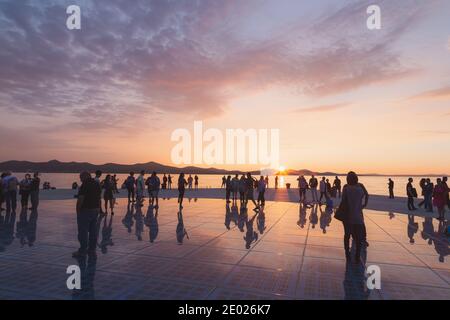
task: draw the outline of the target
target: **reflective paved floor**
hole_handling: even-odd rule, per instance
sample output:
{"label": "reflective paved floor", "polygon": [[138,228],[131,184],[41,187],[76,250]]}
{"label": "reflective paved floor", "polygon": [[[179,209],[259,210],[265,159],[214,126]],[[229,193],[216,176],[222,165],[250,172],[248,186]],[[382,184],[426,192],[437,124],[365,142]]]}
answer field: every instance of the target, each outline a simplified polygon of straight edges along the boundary
{"label": "reflective paved floor", "polygon": [[[42,201],[38,213],[7,215],[3,211],[0,221],[0,299],[322,299],[450,299],[450,270],[448,240],[440,232],[439,223],[435,219],[377,212],[366,210],[365,215],[369,244],[365,258],[365,266],[378,265],[381,271],[381,290],[367,290],[364,265],[345,264],[342,241],[343,229],[341,223],[317,208],[300,208],[299,204],[267,202],[264,214],[255,215],[251,208],[247,213],[236,207],[227,207],[222,200],[202,200],[186,202],[181,217],[177,215],[176,199],[161,201],[158,215],[146,205],[140,210],[128,208],[125,199],[119,199],[112,221],[109,216],[99,222],[98,259],[78,262],[70,256],[77,247],[74,200],[54,201]],[[82,271],[82,291],[68,291],[66,267],[79,264]],[[184,224],[187,235],[182,232]]]}

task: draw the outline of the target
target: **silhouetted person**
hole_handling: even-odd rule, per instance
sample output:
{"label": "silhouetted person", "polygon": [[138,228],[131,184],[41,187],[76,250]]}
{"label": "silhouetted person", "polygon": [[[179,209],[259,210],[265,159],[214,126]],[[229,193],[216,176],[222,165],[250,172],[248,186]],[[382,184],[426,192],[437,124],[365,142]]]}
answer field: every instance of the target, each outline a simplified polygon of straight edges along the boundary
{"label": "silhouetted person", "polygon": [[17,188],[19,183],[16,177],[11,174],[13,173],[9,172],[6,172],[6,176],[2,179],[2,183],[5,197],[6,207],[6,211],[9,212],[11,211],[15,213],[17,205]]}
{"label": "silhouetted person", "polygon": [[337,177],[339,176],[336,176],[334,182],[333,181],[333,186],[335,189],[339,198],[341,198],[341,180]]}
{"label": "silhouetted person", "polygon": [[107,174],[105,178],[106,179],[102,182],[101,186],[104,191],[103,194],[105,209],[104,213],[107,214],[108,212],[108,204],[109,204],[111,211],[111,215],[114,215],[114,195],[113,197],[114,189],[114,182],[112,179],[111,175]]}
{"label": "silhouetted person", "polygon": [[172,189],[172,178],[170,174],[168,176],[168,188],[169,190]]}
{"label": "silhouetted person", "polygon": [[233,202],[236,202],[237,200],[237,196],[239,192],[239,177],[237,173],[234,178],[231,180],[232,190],[232,198]]}
{"label": "silhouetted person", "polygon": [[81,185],[78,194],[76,208],[77,214],[78,238],[80,245],[80,249],[72,254],[74,258],[84,257],[87,253],[90,257],[96,257],[97,236],[96,227],[101,205],[101,189],[100,184],[95,181],[88,172],[82,172],[80,175]]}
{"label": "silhouetted person", "polygon": [[226,177],[224,176],[223,175],[222,180],[221,188],[225,188],[226,186]]}
{"label": "silhouetted person", "polygon": [[259,205],[256,202],[254,198],[254,189],[256,180],[251,176],[251,173],[247,173],[246,184],[247,191],[246,196],[246,204],[250,199],[255,206],[256,207],[252,210],[256,211],[259,209]]}
{"label": "silhouetted person", "polygon": [[411,211],[416,210],[415,206],[414,205],[414,198],[417,197],[417,192],[415,188],[414,188],[412,184],[413,182],[413,178],[409,178],[408,181],[406,188],[406,191],[408,199],[407,203],[408,209],[409,210]]}
{"label": "silhouetted person", "polygon": [[326,179],[325,177],[322,177],[319,187],[320,191],[319,205],[320,203],[321,205],[323,197],[325,197],[325,200],[328,200],[327,190]]}
{"label": "silhouetted person", "polygon": [[448,185],[448,177],[443,177],[442,180],[443,185],[446,191],[446,203],[449,210],[450,208],[450,187]]}
{"label": "silhouetted person", "polygon": [[135,202],[135,183],[136,181],[134,177],[134,172],[130,172],[130,173],[125,182],[125,184],[128,194],[128,202]]}
{"label": "silhouetted person", "polygon": [[187,184],[187,182],[184,177],[184,173],[180,173],[178,181],[178,191],[179,193],[178,198],[179,208],[182,209],[183,207],[182,205],[184,197],[185,192],[185,188]]}
{"label": "silhouetted person", "polygon": [[390,177],[388,183],[389,197],[390,199],[394,199],[394,182]]}
{"label": "silhouetted person", "polygon": [[447,191],[445,187],[440,178],[438,178],[437,181],[436,185],[433,192],[433,205],[437,208],[439,216],[439,220],[443,221],[445,217],[445,207],[447,204]]}
{"label": "silhouetted person", "polygon": [[31,187],[31,175],[27,173],[24,178],[20,181],[19,188],[19,193],[21,196],[21,205],[22,209],[28,209],[29,195],[30,197]]}
{"label": "silhouetted person", "polygon": [[[160,180],[155,171],[154,170],[148,180],[148,186],[150,202],[151,205],[155,205],[157,209],[158,207],[159,209],[159,195],[160,187],[161,185]],[[156,201],[156,205],[155,204]]]}
{"label": "silhouetted person", "polygon": [[144,199],[145,183],[145,171],[143,170],[142,169],[137,179],[136,180],[136,201],[138,206],[143,206]]}
{"label": "silhouetted person", "polygon": [[276,175],[275,178],[275,189],[278,189],[278,175]]}
{"label": "silhouetted person", "polygon": [[194,186],[197,191],[199,184],[199,178],[196,174],[194,177]]}
{"label": "silhouetted person", "polygon": [[261,176],[259,181],[258,182],[258,189],[257,187],[258,193],[258,205],[261,206],[265,206],[265,196],[266,186],[266,182],[263,176]]}
{"label": "silhouetted person", "polygon": [[318,201],[318,196],[317,192],[318,182],[317,177],[316,179],[314,175],[313,174],[309,181],[309,187],[311,191],[312,198],[312,202],[315,203],[319,202]]}
{"label": "silhouetted person", "polygon": [[230,201],[231,194],[232,190],[232,186],[231,177],[232,176],[228,175],[225,182],[226,202],[229,203]]}
{"label": "silhouetted person", "polygon": [[369,196],[367,191],[363,184],[359,183],[357,174],[351,170],[347,175],[347,184],[344,186],[342,196],[342,204],[345,209],[345,217],[343,221],[344,229],[344,247],[346,259],[350,261],[351,259],[349,241],[351,236],[356,247],[355,254],[355,263],[360,263],[361,253],[361,249],[365,236],[365,232],[363,210],[367,205]]}
{"label": "silhouetted person", "polygon": [[298,179],[297,177],[299,192],[299,202],[301,202],[306,199],[306,191],[308,187],[308,184],[306,180],[302,174]]}
{"label": "silhouetted person", "polygon": [[424,192],[424,199],[425,205],[424,205],[427,212],[433,212],[433,206],[432,199],[433,201],[434,184],[432,183],[430,178],[427,178],[426,181]]}

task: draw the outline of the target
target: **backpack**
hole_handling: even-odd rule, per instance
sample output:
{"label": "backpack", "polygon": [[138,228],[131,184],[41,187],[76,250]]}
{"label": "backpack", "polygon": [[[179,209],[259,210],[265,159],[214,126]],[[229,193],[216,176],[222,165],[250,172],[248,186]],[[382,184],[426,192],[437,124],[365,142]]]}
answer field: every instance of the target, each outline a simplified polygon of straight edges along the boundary
{"label": "backpack", "polygon": [[9,178],[8,185],[8,191],[16,191],[17,189],[17,184],[18,182],[16,178],[11,178],[10,180]]}

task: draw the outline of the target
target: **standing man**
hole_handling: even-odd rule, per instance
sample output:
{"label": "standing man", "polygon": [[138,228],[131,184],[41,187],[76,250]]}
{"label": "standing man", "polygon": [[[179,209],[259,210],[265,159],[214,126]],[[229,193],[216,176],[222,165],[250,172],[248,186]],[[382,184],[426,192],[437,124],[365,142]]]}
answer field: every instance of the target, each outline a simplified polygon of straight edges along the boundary
{"label": "standing man", "polygon": [[18,179],[14,176],[13,176],[11,172],[7,172],[5,177],[2,180],[3,188],[5,193],[6,209],[7,212],[14,212],[16,211],[17,203],[17,187],[19,183]]}
{"label": "standing man", "polygon": [[172,187],[172,178],[170,174],[168,176],[168,189],[170,190]]}
{"label": "standing man", "polygon": [[135,202],[135,183],[134,172],[130,172],[130,173],[126,180],[125,181],[125,185],[127,189],[128,193],[128,202]]}
{"label": "standing man", "polygon": [[39,173],[37,172],[35,172],[31,181],[31,188],[30,192],[31,204],[31,210],[37,210],[39,203],[39,194],[40,182]]}
{"label": "standing man", "polygon": [[266,181],[263,176],[261,176],[259,181],[258,182],[258,205],[261,206],[265,206],[265,193],[267,186]]}
{"label": "standing man", "polygon": [[333,183],[333,187],[335,187],[335,189],[339,198],[341,198],[341,180],[337,177],[339,176],[336,176],[334,181]]}
{"label": "standing man", "polygon": [[149,186],[150,204],[153,205],[155,204],[155,200],[156,200],[156,204],[155,208],[158,209],[159,207],[159,198],[158,200],[159,195],[160,185],[161,185],[160,180],[155,171],[153,171],[151,176],[149,179]]}
{"label": "standing man", "polygon": [[318,182],[317,177],[316,179],[314,175],[313,174],[309,181],[309,186],[311,190],[312,198],[313,203],[317,203],[318,201],[318,196],[317,192]]}
{"label": "standing man", "polygon": [[199,178],[196,174],[194,177],[194,184],[196,191],[198,188],[199,182]]}
{"label": "standing man", "polygon": [[254,193],[255,181],[256,181],[251,175],[251,173],[247,173],[246,185],[247,189],[246,198],[246,205],[248,202],[248,200],[252,201],[252,202],[255,206],[254,211],[258,211],[259,210],[259,206],[256,202],[254,198]]}
{"label": "standing man", "polygon": [[97,236],[97,221],[101,205],[101,189],[100,184],[95,181],[88,172],[82,172],[80,175],[80,179],[82,183],[79,189],[76,207],[77,214],[78,236],[78,240],[80,244],[80,248],[71,255],[75,258],[84,258],[87,254],[91,258],[96,258]]}
{"label": "standing man", "polygon": [[445,188],[446,192],[446,203],[449,209],[450,209],[450,193],[449,195],[450,190],[448,184],[448,177],[443,177],[442,180],[443,187]]}
{"label": "standing man", "polygon": [[327,193],[327,189],[326,178],[324,177],[323,176],[320,182],[320,187],[319,185],[320,193],[319,204],[321,204],[322,199],[324,196],[326,201],[328,198]]}
{"label": "standing man", "polygon": [[412,186],[413,178],[409,178],[408,181],[406,188],[406,191],[408,199],[407,206],[408,204],[408,210],[412,211],[416,209],[414,205],[414,197],[417,197],[417,192],[413,185]]}
{"label": "standing man", "polygon": [[389,177],[388,185],[389,193],[389,197],[390,199],[394,199],[394,181],[390,178]]}
{"label": "standing man", "polygon": [[276,175],[275,178],[275,189],[278,189],[278,175]]}

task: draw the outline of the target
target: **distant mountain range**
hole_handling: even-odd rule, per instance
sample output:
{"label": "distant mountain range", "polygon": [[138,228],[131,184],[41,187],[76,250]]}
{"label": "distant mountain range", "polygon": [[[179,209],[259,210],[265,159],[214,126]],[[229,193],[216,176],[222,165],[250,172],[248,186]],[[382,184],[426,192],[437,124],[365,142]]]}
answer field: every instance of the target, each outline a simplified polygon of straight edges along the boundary
{"label": "distant mountain range", "polygon": [[[189,166],[181,168],[169,166],[154,162],[130,164],[123,164],[109,163],[97,165],[86,162],[62,162],[57,160],[53,160],[46,162],[36,162],[12,160],[0,163],[0,172],[6,171],[19,172],[32,172],[55,173],[78,173],[82,171],[86,171],[93,172],[97,170],[107,173],[128,173],[132,171],[137,173],[144,169],[147,172],[155,171],[159,173],[165,173],[178,174],[182,172],[186,173],[229,175],[246,173],[247,172],[236,170],[227,170],[215,168],[201,168],[193,166]],[[320,172],[304,169],[298,170],[288,169],[282,172],[278,172],[271,170],[264,170],[261,174],[299,175],[309,176],[313,175],[320,176],[345,176],[347,173],[325,172]],[[425,174],[421,175],[411,175],[418,177],[430,177],[449,176],[445,174]],[[382,174],[370,173],[368,174],[359,174],[362,176],[391,176]],[[261,171],[251,171],[251,175],[259,175]],[[393,176],[410,176],[408,175],[390,175]]]}
{"label": "distant mountain range", "polygon": [[[154,171],[162,173],[178,174],[182,172],[186,173],[205,174],[241,174],[245,172],[235,170],[232,171],[214,168],[202,168],[191,166],[180,168],[168,166],[153,162],[130,164],[123,164],[109,163],[97,165],[86,162],[62,162],[57,160],[53,160],[46,162],[35,162],[11,160],[12,161],[0,162],[0,171],[25,172],[63,173],[78,173],[84,171],[93,172],[97,170],[107,173],[128,173],[132,171],[137,173],[144,169],[147,173]],[[259,171],[252,171],[251,173],[255,175],[259,175]]]}

